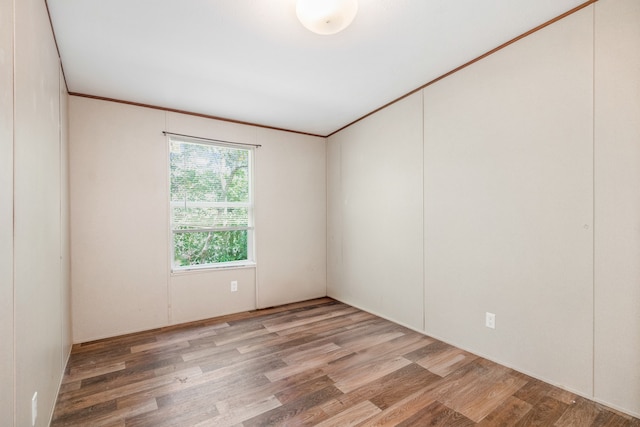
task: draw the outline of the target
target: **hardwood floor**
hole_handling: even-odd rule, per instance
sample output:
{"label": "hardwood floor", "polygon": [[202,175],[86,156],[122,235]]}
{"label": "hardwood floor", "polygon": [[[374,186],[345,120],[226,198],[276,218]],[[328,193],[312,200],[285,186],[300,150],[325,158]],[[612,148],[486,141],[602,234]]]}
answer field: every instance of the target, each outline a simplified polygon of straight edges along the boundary
{"label": "hardwood floor", "polygon": [[640,426],[640,421],[502,366],[331,299],[322,299],[119,337],[74,346],[55,409],[52,426],[78,426],[133,427],[318,425],[323,426],[596,426]]}

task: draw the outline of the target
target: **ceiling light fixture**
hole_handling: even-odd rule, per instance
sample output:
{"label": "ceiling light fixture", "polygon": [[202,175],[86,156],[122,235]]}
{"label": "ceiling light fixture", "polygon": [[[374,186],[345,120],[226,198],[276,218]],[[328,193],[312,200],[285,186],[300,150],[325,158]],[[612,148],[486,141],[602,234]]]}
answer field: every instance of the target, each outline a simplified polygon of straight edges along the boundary
{"label": "ceiling light fixture", "polygon": [[358,0],[297,0],[296,9],[297,16],[301,23],[309,30],[315,33],[323,35],[328,35],[338,33],[347,27],[354,19],[358,9]]}

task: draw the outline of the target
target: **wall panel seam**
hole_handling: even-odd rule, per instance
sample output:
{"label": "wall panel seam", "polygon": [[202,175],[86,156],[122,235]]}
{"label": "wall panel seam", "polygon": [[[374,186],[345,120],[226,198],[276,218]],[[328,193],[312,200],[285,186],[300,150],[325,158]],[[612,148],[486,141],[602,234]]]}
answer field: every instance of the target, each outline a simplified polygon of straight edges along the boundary
{"label": "wall panel seam", "polygon": [[596,297],[596,15],[597,5],[593,4],[592,39],[592,134],[592,219],[593,223],[592,228],[592,356],[592,397],[596,397],[596,306],[597,302]]}

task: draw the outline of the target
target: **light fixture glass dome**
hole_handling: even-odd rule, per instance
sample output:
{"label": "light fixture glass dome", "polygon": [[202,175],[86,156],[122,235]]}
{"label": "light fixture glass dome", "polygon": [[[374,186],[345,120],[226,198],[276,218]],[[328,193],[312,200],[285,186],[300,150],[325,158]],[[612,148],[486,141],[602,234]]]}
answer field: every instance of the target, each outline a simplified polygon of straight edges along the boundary
{"label": "light fixture glass dome", "polygon": [[358,0],[298,0],[296,6],[296,13],[299,20],[306,28],[315,33],[323,35],[328,35],[338,33],[347,27],[354,19],[358,9]]}

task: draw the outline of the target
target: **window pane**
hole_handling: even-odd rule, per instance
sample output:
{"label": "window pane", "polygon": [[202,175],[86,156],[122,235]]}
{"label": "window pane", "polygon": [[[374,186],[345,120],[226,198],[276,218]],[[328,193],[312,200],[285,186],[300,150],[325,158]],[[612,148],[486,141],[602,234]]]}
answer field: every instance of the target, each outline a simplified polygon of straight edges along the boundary
{"label": "window pane", "polygon": [[188,266],[245,260],[247,260],[247,230],[240,230],[236,231],[223,231],[180,233],[174,234],[174,266]]}
{"label": "window pane", "polygon": [[194,143],[189,142],[171,141],[170,152],[171,182],[171,201],[235,202],[249,202],[249,150]]}

